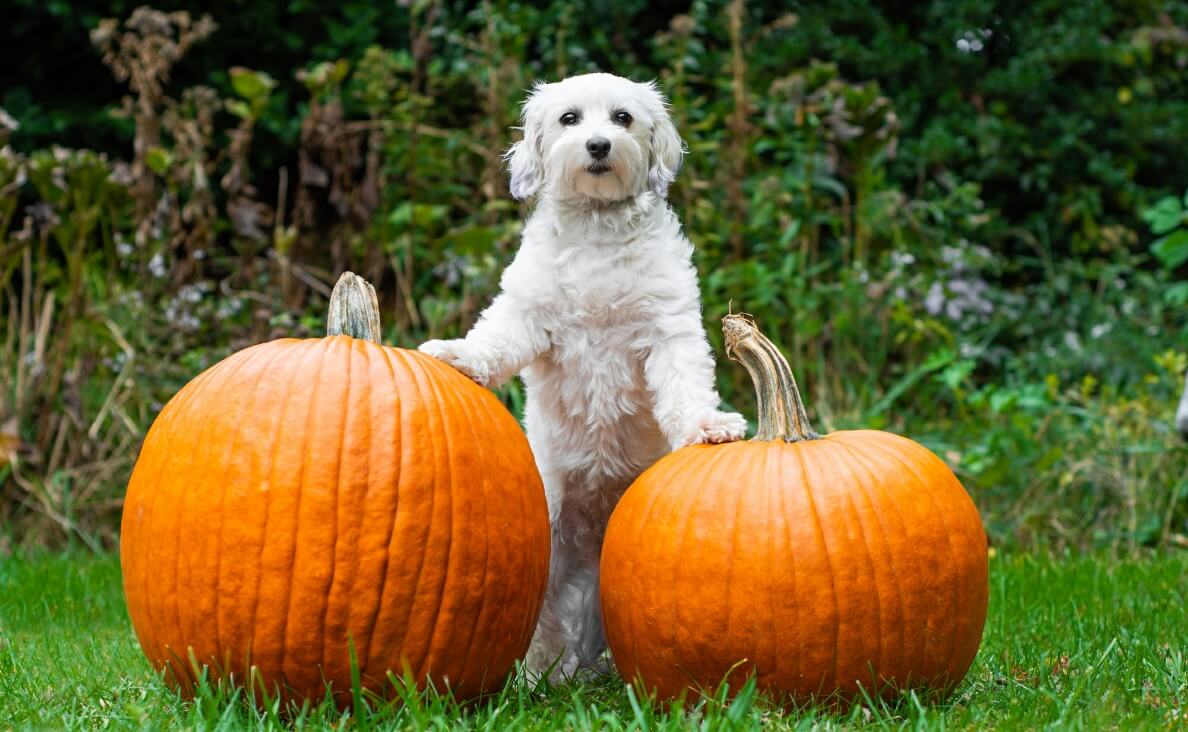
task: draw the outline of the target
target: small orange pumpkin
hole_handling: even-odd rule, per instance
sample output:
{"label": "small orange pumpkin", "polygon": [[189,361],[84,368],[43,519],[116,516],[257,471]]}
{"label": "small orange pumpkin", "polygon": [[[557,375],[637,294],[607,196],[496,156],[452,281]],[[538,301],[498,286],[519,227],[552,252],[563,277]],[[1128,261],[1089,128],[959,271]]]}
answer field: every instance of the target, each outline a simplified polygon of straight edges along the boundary
{"label": "small orange pumpkin", "polygon": [[724,319],[727,354],[747,367],[758,390],[759,434],[750,442],[684,448],[658,461],[626,491],[610,520],[601,557],[601,599],[607,636],[619,672],[663,698],[677,697],[687,688],[713,688],[733,674],[755,673],[759,689],[803,700],[813,696],[851,698],[862,686],[871,693],[888,694],[907,688],[948,690],[962,679],[977,654],[987,610],[988,562],[985,532],[974,504],[949,468],[931,452],[907,438],[871,430],[836,432],[819,438],[811,429],[788,363],[747,317],[733,315]]}
{"label": "small orange pumpkin", "polygon": [[165,406],[147,435],[127,491],[122,524],[121,559],[129,616],[148,659],[189,693],[200,663],[222,678],[254,668],[267,689],[290,699],[319,698],[328,684],[341,703],[351,688],[352,649],[364,688],[383,692],[389,671],[448,686],[462,697],[497,687],[528,647],[546,587],[550,544],[546,502],[532,453],[520,426],[493,395],[441,362],[417,352],[380,346],[374,289],[349,272],[334,289],[327,339],[281,339],[240,351],[196,377]]}

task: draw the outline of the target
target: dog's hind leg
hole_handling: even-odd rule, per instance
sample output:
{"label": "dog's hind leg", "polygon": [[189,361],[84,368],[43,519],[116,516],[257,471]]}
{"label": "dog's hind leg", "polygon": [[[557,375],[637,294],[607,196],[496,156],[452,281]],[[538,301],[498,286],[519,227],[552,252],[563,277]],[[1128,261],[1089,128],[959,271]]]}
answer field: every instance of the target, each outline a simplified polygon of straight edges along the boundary
{"label": "dog's hind leg", "polygon": [[598,577],[599,559],[607,521],[615,503],[625,487],[619,480],[612,486],[591,485],[589,481],[545,475],[546,488],[558,488],[552,480],[561,480],[561,490],[549,490],[552,525],[552,546],[550,576],[547,594],[527,661],[530,671],[539,674],[548,673],[554,681],[566,680],[585,670],[601,673],[608,670],[604,655],[606,643],[601,617]]}
{"label": "dog's hind leg", "polygon": [[528,656],[528,666],[534,673],[548,673],[555,682],[571,679],[582,669],[602,670],[599,663],[605,644],[601,621],[598,597],[597,559],[591,560],[568,553],[577,547],[571,543],[560,550],[554,549],[548,592]]}

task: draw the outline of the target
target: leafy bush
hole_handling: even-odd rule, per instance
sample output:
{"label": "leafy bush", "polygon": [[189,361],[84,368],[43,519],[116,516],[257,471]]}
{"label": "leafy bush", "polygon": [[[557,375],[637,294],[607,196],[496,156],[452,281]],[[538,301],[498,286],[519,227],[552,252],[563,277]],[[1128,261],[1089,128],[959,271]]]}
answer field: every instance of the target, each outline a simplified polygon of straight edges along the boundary
{"label": "leafy bush", "polygon": [[[751,312],[790,356],[821,427],[866,425],[919,435],[951,461],[985,510],[994,540],[1012,543],[1171,545],[1188,541],[1187,454],[1169,428],[1188,329],[1182,251],[1185,163],[1172,146],[1188,125],[1188,10],[1147,2],[1035,3],[998,15],[976,1],[899,6],[868,0],[788,11],[776,3],[698,0],[669,18],[642,2],[592,3],[579,18],[571,4],[417,2],[382,12],[358,5],[293,4],[291,23],[275,23],[274,9],[214,3],[207,17],[118,6],[122,20],[102,20],[91,5],[36,5],[20,0],[12,29],[61,27],[35,48],[25,35],[15,48],[73,58],[83,71],[69,78],[52,62],[6,85],[0,124],[0,300],[5,336],[0,381],[0,518],[16,542],[114,542],[120,495],[140,439],[163,402],[192,375],[236,349],[268,338],[319,334],[330,282],[347,267],[376,282],[391,341],[404,346],[464,332],[496,291],[499,273],[516,248],[522,213],[509,198],[500,156],[530,81],[604,67],[639,78],[660,77],[691,153],[670,197],[696,246],[708,333],[720,345],[718,318],[730,308]],[[746,375],[724,362],[718,370],[722,395],[737,408],[754,408]],[[523,398],[513,383],[501,395],[516,410]],[[104,63],[115,82],[95,80]]]}

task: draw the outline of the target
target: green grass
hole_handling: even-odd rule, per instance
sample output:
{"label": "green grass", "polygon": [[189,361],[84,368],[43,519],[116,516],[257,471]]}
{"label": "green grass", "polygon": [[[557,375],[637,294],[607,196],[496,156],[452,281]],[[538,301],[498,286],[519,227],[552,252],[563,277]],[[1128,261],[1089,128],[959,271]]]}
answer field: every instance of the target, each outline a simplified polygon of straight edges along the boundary
{"label": "green grass", "polygon": [[1050,559],[1031,555],[992,558],[991,606],[982,649],[966,681],[943,705],[929,705],[909,695],[892,704],[862,705],[846,711],[812,709],[784,712],[746,690],[731,702],[722,694],[671,710],[637,699],[617,678],[578,686],[537,689],[512,682],[497,698],[464,708],[441,696],[404,690],[398,703],[368,705],[342,715],[325,703],[288,715],[255,711],[234,692],[206,687],[194,703],[181,702],[155,675],[139,651],[125,613],[116,558],[75,555],[0,559],[0,728],[178,728],[224,729],[294,727],[300,728],[647,729],[657,728],[774,729],[860,728],[981,729],[1167,729],[1188,725],[1188,553],[1137,560],[1118,560],[1103,556]]}

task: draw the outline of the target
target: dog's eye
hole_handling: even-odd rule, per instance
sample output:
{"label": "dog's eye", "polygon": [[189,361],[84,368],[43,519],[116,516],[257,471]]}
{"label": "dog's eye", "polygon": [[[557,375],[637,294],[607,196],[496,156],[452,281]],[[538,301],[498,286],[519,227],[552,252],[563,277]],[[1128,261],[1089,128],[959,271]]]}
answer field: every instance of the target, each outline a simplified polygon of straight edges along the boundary
{"label": "dog's eye", "polygon": [[613,120],[618,124],[625,127],[629,126],[633,120],[632,116],[627,111],[617,111],[612,116]]}
{"label": "dog's eye", "polygon": [[570,111],[563,114],[558,121],[564,126],[571,126],[575,124],[579,121],[579,115],[575,112]]}

